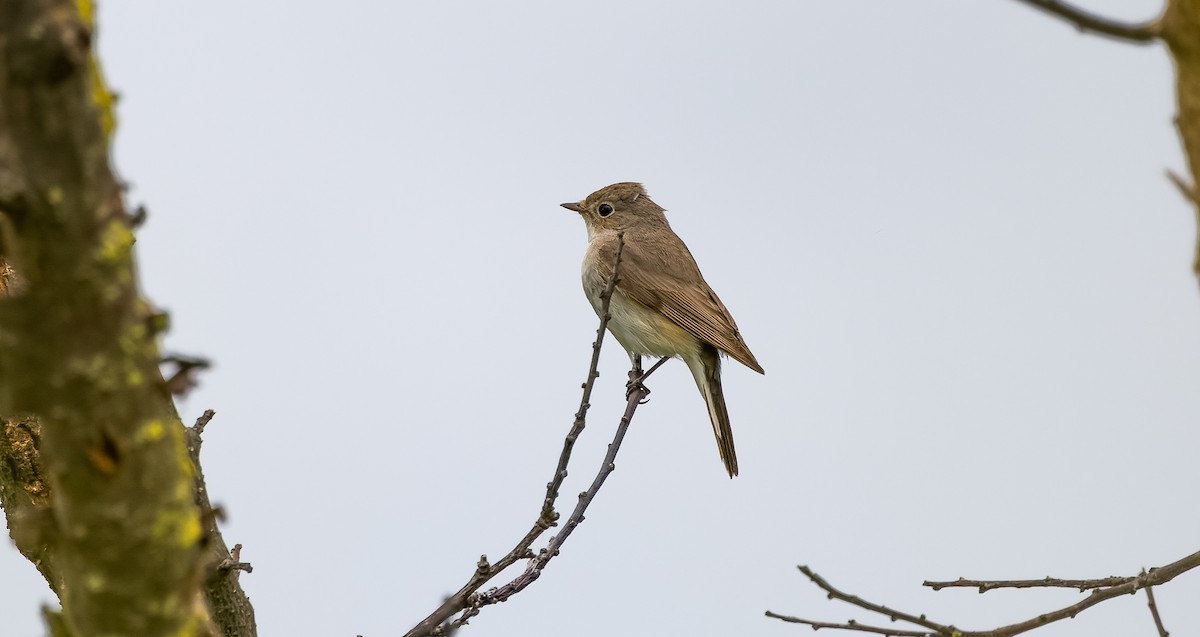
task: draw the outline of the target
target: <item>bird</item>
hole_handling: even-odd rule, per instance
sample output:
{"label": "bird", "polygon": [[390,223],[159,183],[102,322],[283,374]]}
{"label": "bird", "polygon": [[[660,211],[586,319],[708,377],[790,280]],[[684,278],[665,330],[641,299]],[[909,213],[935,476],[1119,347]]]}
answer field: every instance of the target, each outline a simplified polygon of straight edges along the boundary
{"label": "bird", "polygon": [[612,274],[619,240],[623,241],[616,286],[610,300],[608,330],[627,352],[638,375],[642,355],[666,358],[678,357],[687,365],[706,404],[720,457],[731,479],[739,471],[730,422],[721,383],[721,354],[727,355],[760,374],[766,374],[740,334],[733,317],[703,277],[689,249],[668,225],[664,208],[652,201],[642,183],[620,182],[599,189],[578,202],[564,203],[560,206],[579,214],[587,227],[588,245],[582,264],[583,291],[597,315],[602,315],[602,295]]}

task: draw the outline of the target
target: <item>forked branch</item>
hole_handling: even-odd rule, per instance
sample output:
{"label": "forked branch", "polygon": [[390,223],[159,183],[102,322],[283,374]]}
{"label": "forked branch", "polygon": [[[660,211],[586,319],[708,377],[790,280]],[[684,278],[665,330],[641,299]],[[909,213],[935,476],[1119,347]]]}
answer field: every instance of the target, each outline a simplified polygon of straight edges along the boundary
{"label": "forked branch", "polygon": [[948,587],[976,587],[982,592],[996,588],[1070,587],[1091,591],[1085,598],[1071,605],[1016,623],[991,629],[974,631],[961,630],[952,625],[931,621],[925,615],[898,611],[840,591],[806,566],[798,567],[813,583],[826,592],[829,599],[837,599],[886,618],[893,622],[905,622],[924,629],[917,630],[910,627],[896,628],[863,624],[854,619],[841,623],[817,621],[767,611],[765,615],[787,622],[807,625],[815,629],[827,628],[901,637],[1011,637],[1062,619],[1073,618],[1083,611],[1104,601],[1145,589],[1151,600],[1151,611],[1160,635],[1166,635],[1149,587],[1165,584],[1181,574],[1200,566],[1200,551],[1165,566],[1154,568],[1131,577],[1116,577],[1092,580],[1046,578],[1042,580],[957,580],[949,582],[928,582],[924,584],[937,590]]}
{"label": "forked branch", "polygon": [[[560,515],[555,509],[555,503],[568,472],[568,465],[576,441],[586,425],[586,417],[595,380],[598,376],[598,366],[601,347],[610,317],[609,310],[611,298],[619,281],[619,270],[624,244],[624,236],[619,234],[612,273],[602,294],[601,315],[580,403],[571,427],[566,436],[552,479],[547,485],[539,515],[530,529],[514,548],[493,565],[485,555],[481,556],[474,573],[465,585],[425,619],[407,633],[404,637],[422,637],[445,634],[466,623],[485,606],[505,601],[535,581],[569,536],[584,519],[584,513],[615,466],[615,458],[637,407],[649,392],[639,384],[630,392],[626,409],[598,473],[587,491],[580,494],[578,502],[562,530],[549,541],[548,545],[535,554],[530,547],[547,529],[557,526]],[[523,558],[530,560],[525,571],[503,586],[480,593],[480,589],[497,575]]]}

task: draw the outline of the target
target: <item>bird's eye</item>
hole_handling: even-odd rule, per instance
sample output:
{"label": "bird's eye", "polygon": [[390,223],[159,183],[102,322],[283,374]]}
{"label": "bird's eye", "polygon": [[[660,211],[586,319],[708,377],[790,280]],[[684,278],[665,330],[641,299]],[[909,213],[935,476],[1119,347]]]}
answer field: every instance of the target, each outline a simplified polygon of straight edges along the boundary
{"label": "bird's eye", "polygon": [[602,217],[607,217],[613,213],[613,208],[610,204],[606,203],[602,203],[598,208],[598,214]]}

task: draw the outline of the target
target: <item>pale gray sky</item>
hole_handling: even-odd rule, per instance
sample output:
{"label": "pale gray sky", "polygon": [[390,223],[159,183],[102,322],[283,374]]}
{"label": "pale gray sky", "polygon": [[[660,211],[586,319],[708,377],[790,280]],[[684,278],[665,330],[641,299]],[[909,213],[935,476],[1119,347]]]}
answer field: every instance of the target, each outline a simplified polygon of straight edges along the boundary
{"label": "pale gray sky", "polygon": [[[727,364],[724,381],[743,475],[731,482],[721,467],[702,402],[684,366],[673,362],[657,374],[609,481],[581,527],[538,582],[507,604],[486,609],[462,635],[808,635],[808,629],[762,618],[765,609],[831,620],[872,619],[827,599],[794,569],[806,563],[844,590],[971,629],[1021,620],[1080,598],[1074,591],[973,593],[922,589],[924,578],[1100,577],[1167,563],[1199,548],[1200,293],[1189,270],[1196,224],[1163,172],[1184,165],[1174,131],[1170,59],[1160,47],[1138,48],[1082,35],[1011,0],[700,2],[166,2],[110,0],[101,4],[99,44],[110,83],[122,94],[116,163],[152,214],[137,243],[146,294],[173,313],[167,349],[211,356],[218,365],[180,406],[186,421],[214,407],[203,457],[212,495],[230,513],[224,535],[256,569],[243,578],[264,635],[381,637],[401,634],[468,578],[480,553],[499,558],[532,523],[577,403],[596,320],[578,284],[584,224],[558,206],[614,181],[643,180],[732,312],[768,375]],[[594,474],[623,404],[624,354],[609,341],[591,416],[561,502],[566,509]],[[36,605],[53,597],[11,546],[0,551],[4,635],[42,635]],[[1153,635],[1143,596],[1112,601],[1039,635]],[[1192,573],[1156,592],[1168,629],[1179,635],[1200,633],[1200,576]],[[1092,9],[1135,20],[1155,14],[1156,0],[1092,0]]]}

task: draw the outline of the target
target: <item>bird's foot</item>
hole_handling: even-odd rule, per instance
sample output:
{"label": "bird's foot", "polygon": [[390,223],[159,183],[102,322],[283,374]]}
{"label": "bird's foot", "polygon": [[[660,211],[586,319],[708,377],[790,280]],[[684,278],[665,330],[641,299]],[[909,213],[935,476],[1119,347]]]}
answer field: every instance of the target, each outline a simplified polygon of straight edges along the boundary
{"label": "bird's foot", "polygon": [[629,371],[626,386],[626,396],[627,400],[635,393],[641,393],[642,397],[639,402],[645,405],[646,397],[652,392],[642,382],[647,375],[639,368],[634,368]]}
{"label": "bird's foot", "polygon": [[641,369],[640,361],[640,357],[633,362],[635,362],[634,368],[629,373],[629,379],[626,385],[627,389],[626,396],[627,400],[636,392],[641,392],[642,396],[640,404],[645,404],[645,398],[652,392],[644,385],[644,381],[660,367],[668,361],[671,357],[663,357],[643,373]]}

